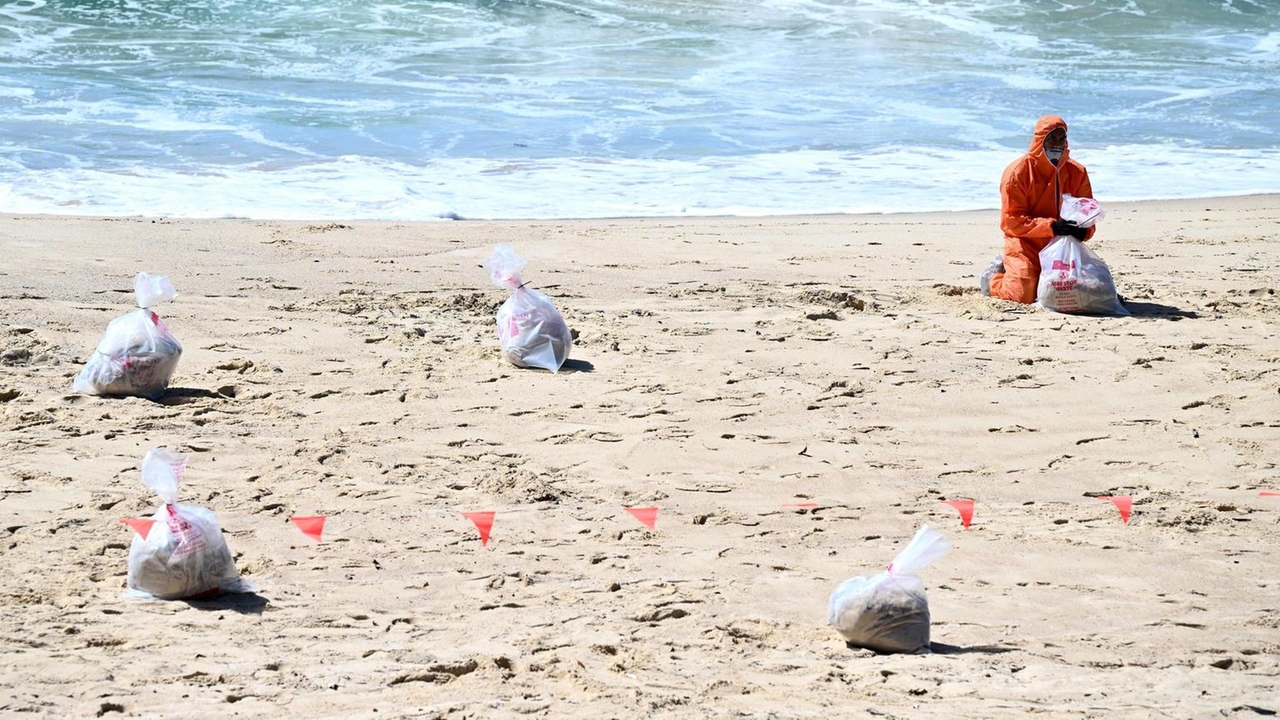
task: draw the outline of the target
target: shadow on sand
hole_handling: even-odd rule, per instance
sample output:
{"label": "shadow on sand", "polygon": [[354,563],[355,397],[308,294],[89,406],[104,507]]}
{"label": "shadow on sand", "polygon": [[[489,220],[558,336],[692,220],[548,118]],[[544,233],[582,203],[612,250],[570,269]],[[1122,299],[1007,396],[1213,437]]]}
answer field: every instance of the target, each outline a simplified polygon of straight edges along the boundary
{"label": "shadow on sand", "polygon": [[1196,312],[1183,310],[1172,306],[1156,303],[1123,299],[1123,304],[1133,317],[1140,318],[1147,318],[1164,319],[1176,321],[1186,318],[1194,319],[1200,317]]}
{"label": "shadow on sand", "polygon": [[170,387],[163,395],[150,399],[157,404],[168,406],[188,404],[203,399],[226,399],[222,394],[201,388]]}
{"label": "shadow on sand", "polygon": [[988,654],[1001,654],[1015,651],[1015,648],[1010,648],[993,645],[985,645],[966,647],[957,646],[940,643],[930,643],[930,648],[932,653],[942,655]]}
{"label": "shadow on sand", "polygon": [[222,611],[229,610],[244,615],[254,614],[259,615],[263,613],[270,603],[267,599],[256,593],[228,593],[205,599],[190,599],[185,601],[190,606],[197,609],[209,611]]}
{"label": "shadow on sand", "polygon": [[567,359],[560,368],[560,372],[580,372],[589,373],[594,371],[594,364],[583,360]]}

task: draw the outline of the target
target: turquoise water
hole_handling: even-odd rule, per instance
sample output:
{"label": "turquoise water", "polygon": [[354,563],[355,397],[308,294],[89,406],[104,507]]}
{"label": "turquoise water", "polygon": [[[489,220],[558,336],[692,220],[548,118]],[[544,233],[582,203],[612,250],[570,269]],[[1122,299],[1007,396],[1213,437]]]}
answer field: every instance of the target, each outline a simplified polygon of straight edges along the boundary
{"label": "turquoise water", "polygon": [[502,2],[495,0],[273,3],[244,0],[182,2],[21,0],[0,6],[0,211],[208,217],[421,219],[906,211],[996,207],[999,170],[1025,148],[1036,116],[1054,111],[1070,122],[1073,156],[1089,165],[1098,197],[1104,200],[1190,197],[1280,190],[1280,0],[1097,0],[1092,2],[847,0]]}

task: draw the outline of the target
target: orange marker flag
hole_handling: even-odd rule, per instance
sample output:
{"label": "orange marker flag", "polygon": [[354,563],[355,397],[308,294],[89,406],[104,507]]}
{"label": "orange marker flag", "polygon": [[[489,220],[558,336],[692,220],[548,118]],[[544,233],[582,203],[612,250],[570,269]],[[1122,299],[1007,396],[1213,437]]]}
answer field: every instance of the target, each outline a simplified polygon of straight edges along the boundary
{"label": "orange marker flag", "polygon": [[802,502],[800,503],[786,503],[782,504],[782,507],[799,508],[814,508],[818,507],[818,503],[814,502]]}
{"label": "orange marker flag", "polygon": [[120,523],[125,524],[132,528],[142,539],[146,540],[150,530],[156,521],[142,518],[125,518],[119,520]]}
{"label": "orange marker flag", "polygon": [[302,533],[318,542],[322,542],[322,535],[325,522],[325,516],[295,516],[290,518],[290,521],[294,523]]}
{"label": "orange marker flag", "polygon": [[489,539],[496,512],[492,511],[484,511],[482,512],[462,512],[461,514],[471,520],[475,525],[479,533],[482,546],[487,546]]}
{"label": "orange marker flag", "polygon": [[1280,497],[1280,492],[1264,490],[1259,492],[1259,497]]}
{"label": "orange marker flag", "polygon": [[943,503],[951,506],[958,510],[964,528],[968,529],[973,518],[975,504],[975,500],[944,500]]}
{"label": "orange marker flag", "polygon": [[1132,496],[1099,496],[1097,500],[1110,501],[1115,505],[1121,515],[1123,522],[1127,525],[1130,519],[1132,511]]}
{"label": "orange marker flag", "polygon": [[655,527],[658,508],[654,507],[638,508],[624,507],[624,509],[632,515],[639,521],[651,529]]}

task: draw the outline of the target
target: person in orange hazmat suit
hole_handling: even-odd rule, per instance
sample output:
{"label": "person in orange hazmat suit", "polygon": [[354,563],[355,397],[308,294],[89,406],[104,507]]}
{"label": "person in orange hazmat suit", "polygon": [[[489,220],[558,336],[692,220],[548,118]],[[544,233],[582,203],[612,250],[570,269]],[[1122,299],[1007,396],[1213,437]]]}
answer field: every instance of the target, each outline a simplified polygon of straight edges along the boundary
{"label": "person in orange hazmat suit", "polygon": [[1003,252],[981,276],[979,284],[983,294],[1022,303],[1035,303],[1040,269],[1039,252],[1058,236],[1069,235],[1083,241],[1093,236],[1095,228],[1083,228],[1059,218],[1063,194],[1091,198],[1093,194],[1087,171],[1083,165],[1071,159],[1067,141],[1067,124],[1061,116],[1047,115],[1038,119],[1028,151],[1005,169],[1001,182],[1002,207],[1000,224],[1005,236]]}

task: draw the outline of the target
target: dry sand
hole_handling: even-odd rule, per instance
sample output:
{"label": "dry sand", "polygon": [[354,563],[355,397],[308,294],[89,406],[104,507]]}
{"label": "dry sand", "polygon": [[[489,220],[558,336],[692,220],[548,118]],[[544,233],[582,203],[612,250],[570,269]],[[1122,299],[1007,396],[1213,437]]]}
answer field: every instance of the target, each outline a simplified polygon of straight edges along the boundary
{"label": "dry sand", "polygon": [[[22,717],[861,717],[1253,717],[1280,712],[1280,500],[1258,492],[1280,489],[1280,196],[1112,205],[1093,246],[1110,262],[1133,318],[1062,317],[977,296],[974,277],[999,247],[995,212],[902,216],[397,224],[0,217],[0,540],[5,571],[0,584],[0,715]],[[128,530],[118,519],[151,514],[158,500],[139,482],[139,459],[157,445],[191,454],[183,499],[216,511],[242,572],[262,587],[258,595],[188,603],[124,599]],[[945,532],[956,549],[924,573],[933,615],[934,655],[880,656],[847,647],[825,623],[827,596],[843,578],[879,571],[924,522]],[[181,296],[157,309],[186,348],[169,394],[160,402],[72,395],[71,380],[111,319],[132,307],[131,277],[140,270],[171,276]],[[509,242],[530,261],[525,278],[553,298],[579,336],[569,369],[557,375],[513,368],[500,361],[492,315],[504,296],[478,267],[495,242]],[[327,514],[326,542],[309,542],[287,518]],[[488,547],[460,511],[498,511]],[[1099,495],[1133,495],[1135,516],[1127,526]],[[978,501],[968,532],[942,498]],[[645,529],[623,506],[658,506],[656,530]]]}

